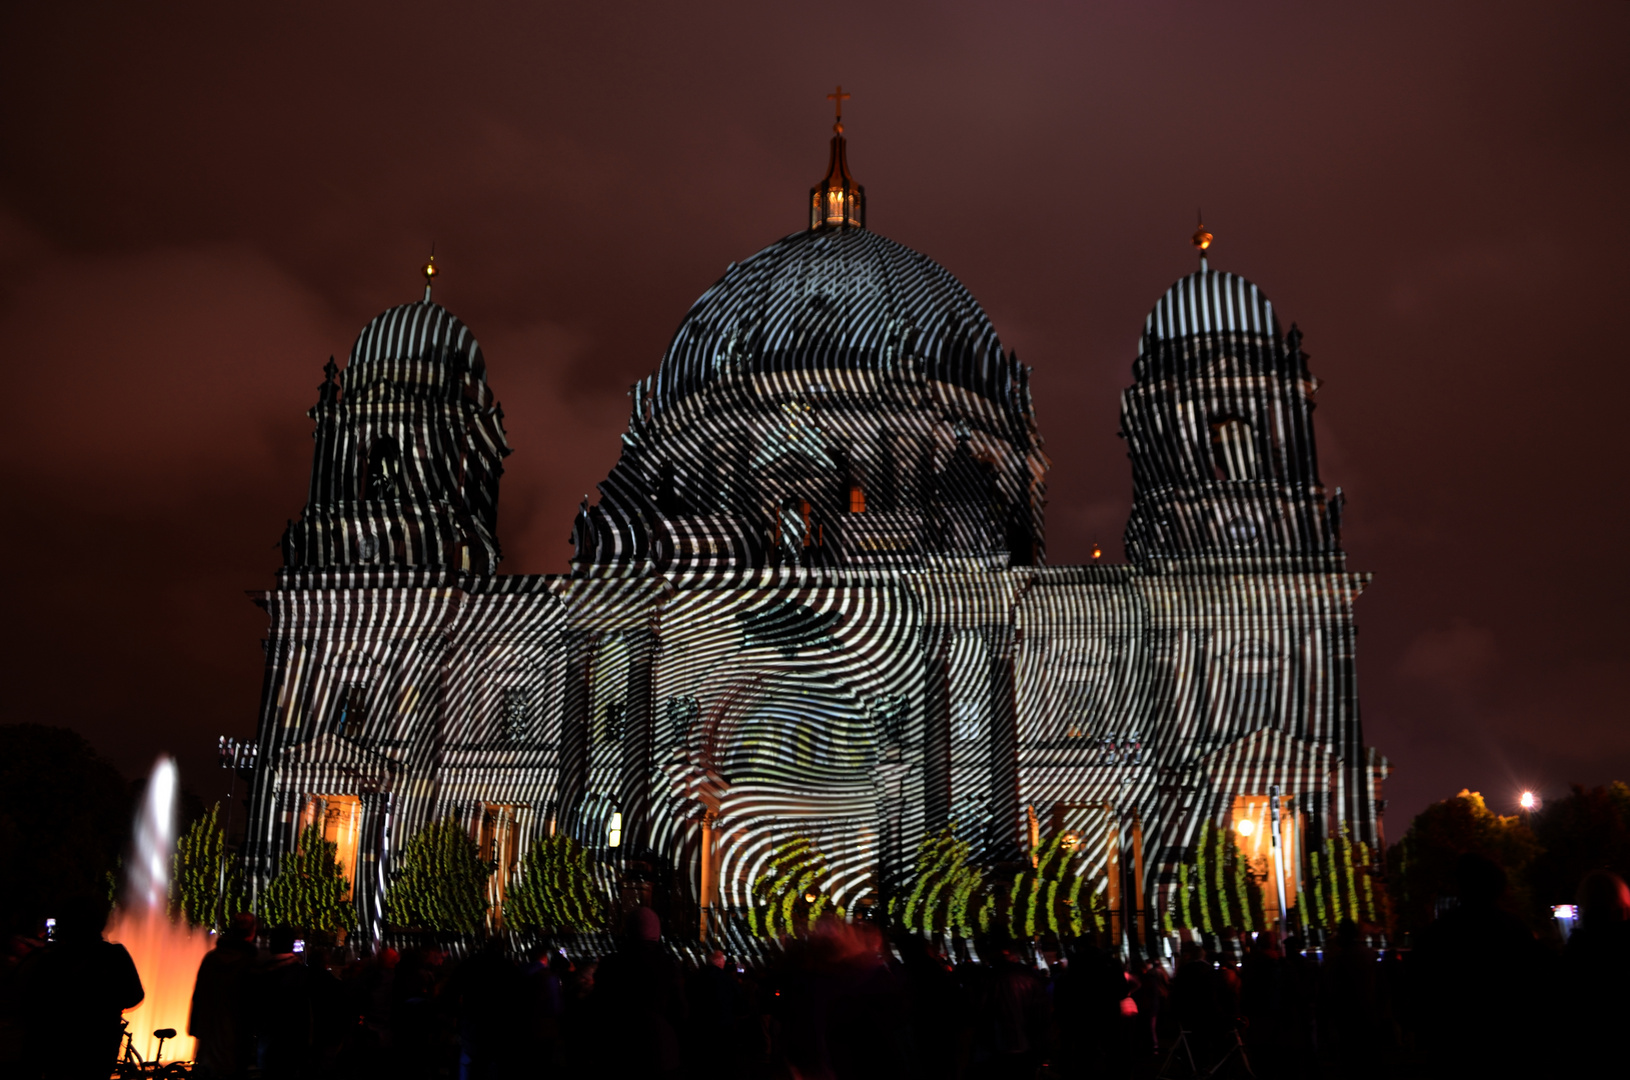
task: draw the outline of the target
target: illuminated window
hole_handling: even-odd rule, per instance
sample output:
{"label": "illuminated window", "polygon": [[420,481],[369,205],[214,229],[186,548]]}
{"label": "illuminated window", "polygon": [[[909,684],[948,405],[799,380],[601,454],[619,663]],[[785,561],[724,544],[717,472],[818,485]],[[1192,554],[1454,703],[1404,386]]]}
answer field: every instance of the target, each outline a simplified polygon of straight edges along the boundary
{"label": "illuminated window", "polygon": [[842,225],[845,220],[844,192],[840,189],[827,189],[827,205],[825,220],[828,225]]}
{"label": "illuminated window", "polygon": [[[1272,918],[1277,910],[1277,894],[1272,856],[1272,821],[1270,799],[1267,795],[1235,796],[1231,807],[1229,830],[1252,875],[1261,884],[1266,916]],[[1280,832],[1287,907],[1294,907],[1299,877],[1298,820],[1291,796],[1281,796]]]}
{"label": "illuminated window", "polygon": [[850,486],[849,497],[849,513],[862,513],[866,511],[866,495],[864,490],[859,484]]}
{"label": "illuminated window", "polygon": [[336,861],[349,887],[354,883],[357,858],[359,828],[361,815],[359,797],[354,795],[320,795],[308,799],[300,819],[300,828],[302,832],[314,824],[321,822],[323,839],[336,845]]}

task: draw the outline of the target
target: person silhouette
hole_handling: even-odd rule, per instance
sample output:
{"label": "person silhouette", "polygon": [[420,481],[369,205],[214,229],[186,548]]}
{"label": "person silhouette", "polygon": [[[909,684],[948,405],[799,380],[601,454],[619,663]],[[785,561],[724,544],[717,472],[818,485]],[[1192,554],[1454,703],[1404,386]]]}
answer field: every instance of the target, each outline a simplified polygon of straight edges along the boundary
{"label": "person silhouette", "polygon": [[676,963],[661,946],[661,921],[653,910],[642,906],[628,913],[624,946],[601,961],[596,974],[593,995],[601,1046],[607,1048],[600,1074],[607,1077],[654,1078],[679,1076],[682,1072],[679,1032],[687,1027],[688,1011],[682,976]]}
{"label": "person silhouette", "polygon": [[1578,891],[1580,922],[1568,940],[1563,956],[1562,1005],[1561,1027],[1569,1036],[1561,1041],[1576,1070],[1583,1076],[1593,1063],[1611,1058],[1622,1042],[1621,1032],[1625,1017],[1630,1014],[1630,885],[1611,871],[1597,870],[1584,877]]}
{"label": "person silhouette", "polygon": [[249,979],[256,963],[257,919],[246,911],[233,917],[226,931],[221,934],[214,949],[206,953],[199,966],[189,1013],[188,1033],[197,1039],[195,1058],[197,1071],[204,1076],[226,1078],[244,1071],[252,1060],[253,1041],[248,1002]]}
{"label": "person silhouette", "polygon": [[140,977],[125,946],[102,940],[110,904],[98,897],[76,897],[63,905],[57,918],[54,942],[30,956],[27,972],[19,972],[34,1047],[38,1052],[35,1074],[51,1080],[106,1080],[116,1061],[122,1041],[121,1013],[139,1004],[145,996]]}
{"label": "person silhouette", "polygon": [[1490,1077],[1528,1077],[1534,1075],[1533,1056],[1541,1023],[1542,953],[1536,939],[1519,918],[1497,906],[1507,887],[1506,873],[1488,858],[1470,853],[1459,856],[1454,873],[1458,904],[1422,931],[1412,960],[1422,1012],[1416,1016],[1417,1036],[1430,1064],[1444,1074]]}

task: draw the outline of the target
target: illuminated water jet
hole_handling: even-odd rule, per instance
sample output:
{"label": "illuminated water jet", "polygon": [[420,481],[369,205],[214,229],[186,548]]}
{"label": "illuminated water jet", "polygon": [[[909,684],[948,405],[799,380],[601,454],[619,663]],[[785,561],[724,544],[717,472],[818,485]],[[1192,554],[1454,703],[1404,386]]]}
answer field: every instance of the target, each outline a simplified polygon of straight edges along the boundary
{"label": "illuminated water jet", "polygon": [[199,963],[210,946],[210,934],[172,921],[167,912],[172,861],[175,850],[178,773],[173,759],[163,755],[156,761],[135,823],[132,854],[124,893],[108,925],[107,939],[126,945],[138,970],[146,995],[141,1004],[125,1014],[138,1051],[149,1061],[158,1048],[152,1031],[172,1026],[180,1035],[163,1048],[173,1061],[193,1058],[195,1040],[186,1034],[191,994]]}

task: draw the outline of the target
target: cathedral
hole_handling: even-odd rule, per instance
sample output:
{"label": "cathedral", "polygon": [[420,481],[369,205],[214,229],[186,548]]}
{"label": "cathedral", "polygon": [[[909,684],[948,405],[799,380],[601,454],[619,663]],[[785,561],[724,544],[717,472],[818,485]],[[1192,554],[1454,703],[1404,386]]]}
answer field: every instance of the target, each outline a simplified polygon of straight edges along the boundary
{"label": "cathedral", "polygon": [[319,823],[336,848],[361,928],[379,936],[395,858],[428,823],[456,818],[496,869],[489,888],[496,909],[530,843],[564,832],[581,843],[615,897],[656,907],[673,936],[717,933],[741,918],[778,843],[802,837],[824,855],[830,897],[854,917],[883,917],[910,879],[921,842],[951,827],[985,867],[1022,864],[1041,837],[1066,836],[1122,940],[1154,933],[1204,826],[1228,828],[1250,856],[1273,850],[1266,916],[1284,919],[1314,846],[1337,834],[1377,843],[1385,760],[1362,742],[1354,659],[1354,603],[1369,577],[1347,570],[1340,539],[1342,499],[1319,480],[1312,415],[1317,387],[1300,340],[1254,283],[1208,265],[1209,232],[1195,234],[1200,266],[1159,297],[1143,326],[1119,418],[1135,482],[1122,565],[1050,566],[1043,532],[1047,460],[1035,419],[1030,378],[974,298],[946,268],[866,228],[866,194],[849,169],[840,112],[826,174],[809,193],[807,226],[734,265],[692,305],[653,374],[636,384],[618,461],[574,520],[569,574],[502,574],[497,495],[509,447],[484,355],[471,329],[431,299],[432,259],[423,300],[384,311],[361,331],[342,369],[330,361],[317,396],[309,501],[285,532],[275,588],[254,595],[270,619],[245,853],[252,887],[263,885],[300,830]]}

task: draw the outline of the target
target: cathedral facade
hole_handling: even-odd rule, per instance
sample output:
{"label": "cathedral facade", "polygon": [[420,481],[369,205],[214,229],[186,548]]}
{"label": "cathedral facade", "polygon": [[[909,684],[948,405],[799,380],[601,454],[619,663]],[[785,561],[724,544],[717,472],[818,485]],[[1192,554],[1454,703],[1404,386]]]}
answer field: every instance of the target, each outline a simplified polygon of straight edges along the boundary
{"label": "cathedral facade", "polygon": [[574,522],[571,573],[529,577],[499,573],[498,488],[508,447],[481,350],[470,330],[430,298],[382,313],[361,332],[343,370],[330,363],[313,410],[315,450],[308,504],[286,532],[276,588],[256,596],[271,618],[246,850],[251,879],[262,884],[303,827],[320,822],[336,844],[361,925],[379,933],[393,861],[419,829],[453,815],[495,865],[494,901],[534,840],[563,831],[576,837],[614,885],[664,912],[671,931],[693,933],[743,912],[778,842],[803,837],[825,855],[829,896],[848,911],[880,913],[908,885],[920,841],[951,826],[987,867],[1021,863],[1039,835],[1066,835],[1123,936],[1154,929],[1204,825],[1277,836],[1291,905],[1311,846],[1338,832],[1375,843],[1385,762],[1362,742],[1354,661],[1354,604],[1368,577],[1347,571],[1340,541],[1340,501],[1318,478],[1308,360],[1256,285],[1202,262],[1159,299],[1144,326],[1120,418],[1135,481],[1124,565],[1048,566],[1044,538],[1046,460],[1032,407],[1030,378],[967,290],[940,265],[865,228],[865,192],[850,175],[840,126],[826,177],[810,192],[810,225],[734,266],[693,305],[654,374],[635,385],[619,460]]}

